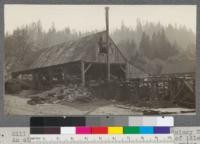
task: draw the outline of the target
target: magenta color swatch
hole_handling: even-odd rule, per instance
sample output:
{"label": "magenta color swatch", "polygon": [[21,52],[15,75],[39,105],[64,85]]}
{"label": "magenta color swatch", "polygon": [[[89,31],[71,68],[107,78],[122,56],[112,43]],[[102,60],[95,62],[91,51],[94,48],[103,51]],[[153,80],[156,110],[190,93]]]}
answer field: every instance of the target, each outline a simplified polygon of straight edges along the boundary
{"label": "magenta color swatch", "polygon": [[76,134],[91,134],[91,128],[89,127],[76,127]]}

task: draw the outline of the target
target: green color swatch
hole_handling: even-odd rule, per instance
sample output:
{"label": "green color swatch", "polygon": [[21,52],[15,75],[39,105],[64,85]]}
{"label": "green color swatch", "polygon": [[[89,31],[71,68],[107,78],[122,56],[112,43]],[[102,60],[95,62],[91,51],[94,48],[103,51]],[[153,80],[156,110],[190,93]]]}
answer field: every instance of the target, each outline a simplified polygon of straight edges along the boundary
{"label": "green color swatch", "polygon": [[140,131],[139,127],[134,127],[126,126],[128,127],[124,127],[123,132],[125,134],[139,134],[140,132]]}

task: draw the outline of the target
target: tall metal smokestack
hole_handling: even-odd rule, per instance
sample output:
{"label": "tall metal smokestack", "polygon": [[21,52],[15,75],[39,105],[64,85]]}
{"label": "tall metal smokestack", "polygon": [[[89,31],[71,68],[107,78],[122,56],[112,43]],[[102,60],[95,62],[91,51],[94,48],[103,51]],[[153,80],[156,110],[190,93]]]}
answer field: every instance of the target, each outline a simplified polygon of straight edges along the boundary
{"label": "tall metal smokestack", "polygon": [[110,68],[109,53],[109,7],[105,7],[106,21],[106,41],[107,55],[107,79],[109,83],[110,80]]}

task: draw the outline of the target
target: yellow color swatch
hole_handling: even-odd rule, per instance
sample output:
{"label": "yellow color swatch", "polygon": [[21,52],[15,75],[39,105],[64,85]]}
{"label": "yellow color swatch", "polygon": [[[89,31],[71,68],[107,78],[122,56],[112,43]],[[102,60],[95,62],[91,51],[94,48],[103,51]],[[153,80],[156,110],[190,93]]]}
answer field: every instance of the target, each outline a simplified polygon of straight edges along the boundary
{"label": "yellow color swatch", "polygon": [[123,127],[108,127],[108,134],[123,134]]}

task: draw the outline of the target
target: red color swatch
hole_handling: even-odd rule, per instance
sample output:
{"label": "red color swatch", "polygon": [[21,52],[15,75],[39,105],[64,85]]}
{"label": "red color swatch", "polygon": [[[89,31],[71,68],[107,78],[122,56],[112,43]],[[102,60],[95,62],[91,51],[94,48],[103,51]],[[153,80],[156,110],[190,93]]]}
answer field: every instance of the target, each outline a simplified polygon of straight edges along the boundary
{"label": "red color swatch", "polygon": [[106,127],[92,127],[92,131],[91,129],[92,134],[108,134],[108,128]]}

